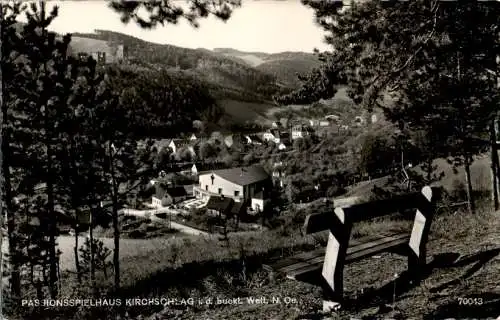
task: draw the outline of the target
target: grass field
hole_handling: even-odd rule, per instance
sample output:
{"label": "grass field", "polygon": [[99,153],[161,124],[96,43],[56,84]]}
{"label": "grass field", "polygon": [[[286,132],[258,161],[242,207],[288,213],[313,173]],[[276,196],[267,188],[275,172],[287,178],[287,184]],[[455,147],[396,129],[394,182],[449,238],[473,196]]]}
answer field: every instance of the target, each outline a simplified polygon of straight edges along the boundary
{"label": "grass field", "polygon": [[[147,252],[151,253],[157,251],[165,250],[169,248],[173,242],[177,241],[176,239],[188,237],[187,235],[177,235],[172,238],[137,239],[120,239],[120,259],[125,259],[136,256],[140,256]],[[74,253],[74,237],[68,236],[61,236],[57,239],[59,251],[61,251],[60,260],[60,265],[61,271],[75,270]],[[103,242],[105,246],[111,250],[114,248],[113,238],[100,238]],[[79,247],[85,242],[85,237],[79,237]]]}
{"label": "grass field", "polygon": [[[345,287],[347,300],[342,310],[333,314],[323,314],[321,310],[322,297],[320,288],[311,284],[280,278],[271,283],[263,272],[258,270],[249,275],[246,284],[238,284],[238,274],[224,271],[200,279],[198,288],[189,288],[188,295],[199,297],[216,297],[235,298],[240,297],[243,303],[239,305],[198,306],[190,308],[166,308],[147,319],[270,319],[434,319],[456,318],[495,319],[500,315],[500,212],[484,212],[473,216],[463,213],[437,217],[431,231],[431,237],[428,247],[428,258],[430,273],[420,285],[413,285],[405,282],[403,274],[406,267],[406,259],[392,254],[385,254],[349,265],[345,271]],[[364,232],[377,232],[378,228],[388,226],[386,222],[363,225]],[[269,302],[264,304],[249,303],[247,297],[266,297]],[[181,289],[174,288],[166,289],[169,296],[187,296]],[[273,297],[280,298],[280,303],[271,303]]]}

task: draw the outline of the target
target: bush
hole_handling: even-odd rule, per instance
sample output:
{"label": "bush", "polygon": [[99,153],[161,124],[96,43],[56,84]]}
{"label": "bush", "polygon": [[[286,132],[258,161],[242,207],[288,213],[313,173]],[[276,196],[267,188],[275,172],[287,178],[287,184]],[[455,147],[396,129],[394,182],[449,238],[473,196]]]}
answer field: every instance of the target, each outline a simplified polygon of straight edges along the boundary
{"label": "bush", "polygon": [[132,239],[144,239],[146,236],[146,232],[141,230],[134,230],[128,233],[128,237]]}

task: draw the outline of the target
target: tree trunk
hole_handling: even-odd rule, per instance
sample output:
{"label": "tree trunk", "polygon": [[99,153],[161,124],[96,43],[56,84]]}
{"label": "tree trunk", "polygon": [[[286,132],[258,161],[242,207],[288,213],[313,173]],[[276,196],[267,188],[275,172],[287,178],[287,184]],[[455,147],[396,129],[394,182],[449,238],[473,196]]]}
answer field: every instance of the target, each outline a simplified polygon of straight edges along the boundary
{"label": "tree trunk", "polygon": [[499,209],[499,200],[498,179],[499,163],[498,152],[496,144],[496,134],[495,121],[492,121],[490,130],[491,138],[491,167],[492,189],[492,198],[494,209],[495,211]]}
{"label": "tree trunk", "polygon": [[94,209],[95,209],[94,205],[90,208],[89,217],[89,240],[90,262],[90,279],[91,287],[94,293],[95,293],[95,264],[94,241],[93,228],[94,220],[93,222]]}
{"label": "tree trunk", "polygon": [[432,175],[433,170],[432,169],[433,160],[431,156],[427,161],[427,170],[426,174],[427,184],[431,183]]}
{"label": "tree trunk", "polygon": [[120,287],[120,265],[119,261],[120,237],[120,233],[118,219],[118,189],[115,176],[114,167],[114,159],[112,147],[112,143],[110,141],[108,145],[109,154],[110,168],[112,188],[112,217],[114,240],[113,262],[114,268],[115,288],[115,292],[118,292]]}
{"label": "tree trunk", "polygon": [[[81,283],[81,271],[79,259],[79,233],[78,226],[79,228],[78,220],[81,213],[79,209],[79,196],[77,190],[78,187],[75,180],[74,180],[70,182],[71,184],[71,197],[72,205],[75,211],[74,219],[75,244],[74,248],[75,264],[76,271],[77,275],[77,279],[78,283]],[[79,173],[77,168],[76,161],[76,155],[75,151],[76,147],[72,136],[69,150],[70,158],[70,176],[78,176]]]}
{"label": "tree trunk", "polygon": [[467,193],[468,209],[471,214],[475,214],[475,205],[473,193],[472,183],[471,178],[470,165],[472,161],[471,160],[469,156],[466,156],[465,164],[464,164],[466,176],[466,189]]}
{"label": "tree trunk", "polygon": [[[6,246],[8,251],[9,259],[8,265],[10,269],[10,284],[12,299],[16,300],[20,299],[21,293],[20,266],[18,261],[19,255],[17,248],[17,242],[15,238],[15,219],[12,200],[13,200],[11,180],[9,161],[10,151],[7,138],[2,138],[2,150],[3,156],[1,160],[2,162],[2,169],[4,177],[3,181],[4,183],[4,192],[5,206],[6,214],[2,216],[6,217],[7,227],[7,238],[8,242]],[[3,116],[5,120],[5,108]],[[2,243],[3,241],[3,230],[2,232]],[[3,280],[3,273],[2,275],[2,282]],[[3,222],[1,227],[3,228]]]}
{"label": "tree trunk", "polygon": [[75,266],[77,275],[77,279],[78,283],[81,283],[81,273],[79,259],[79,238],[78,240],[79,234],[78,229],[78,225],[79,224],[75,223],[75,229],[74,227],[75,237],[74,255],[75,257]]}
{"label": "tree trunk", "polygon": [[[57,284],[58,280],[57,273],[57,266],[58,262],[56,250],[57,217],[55,211],[54,186],[53,179],[54,175],[53,170],[53,160],[51,138],[47,137],[46,143],[47,151],[47,175],[46,179],[47,187],[47,210],[49,218],[49,267],[50,295],[52,299],[56,299],[58,295]],[[48,124],[48,119],[46,119],[46,134],[50,134],[51,129]]]}
{"label": "tree trunk", "polygon": [[113,258],[115,281],[115,289],[117,293],[120,286],[120,264],[119,260],[120,240],[120,233],[118,221],[118,216],[117,199],[116,195],[113,195],[113,209],[112,218],[114,234],[114,245]]}

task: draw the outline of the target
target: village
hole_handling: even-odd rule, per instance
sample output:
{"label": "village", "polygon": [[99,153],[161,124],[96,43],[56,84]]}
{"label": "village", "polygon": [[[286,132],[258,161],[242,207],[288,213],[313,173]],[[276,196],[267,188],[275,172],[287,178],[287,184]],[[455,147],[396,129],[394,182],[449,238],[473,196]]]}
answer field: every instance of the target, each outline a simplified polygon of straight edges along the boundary
{"label": "village", "polygon": [[500,130],[499,7],[486,3],[343,1],[208,1],[188,0],[184,7],[175,1],[64,1],[56,4],[42,0],[28,4],[18,0],[2,4],[2,126],[2,210],[0,319],[20,319],[148,319],[410,319],[475,318],[496,319],[500,313],[500,218]]}
{"label": "village", "polygon": [[[214,132],[210,136],[194,133],[182,138],[156,140],[153,148],[160,154],[167,154],[170,160],[167,165],[158,172],[158,177],[150,181],[147,187],[152,196],[142,204],[143,210],[128,208],[121,211],[124,215],[146,218],[157,222],[162,221],[171,227],[174,220],[177,230],[193,233],[192,228],[204,230],[193,234],[202,234],[209,229],[222,232],[226,226],[232,226],[230,230],[237,231],[248,222],[250,230],[262,230],[262,220],[274,210],[280,210],[276,206],[276,198],[282,195],[286,186],[285,172],[286,162],[272,160],[274,155],[298,152],[297,147],[305,138],[318,143],[322,136],[333,133],[338,134],[349,130],[349,126],[360,128],[365,125],[367,120],[361,116],[357,116],[349,122],[343,121],[338,115],[328,115],[321,119],[301,119],[288,123],[287,118],[272,122],[269,128],[261,132],[247,134],[239,133],[223,135],[219,132]],[[216,145],[224,144],[227,149],[240,153],[242,157],[253,152],[253,148],[266,147],[272,151],[265,158],[267,165],[261,164],[264,157],[260,157],[254,164],[233,162],[229,164],[222,161],[196,161],[204,144]],[[199,214],[200,210],[205,212],[207,218],[212,216],[212,225],[194,225],[189,216],[195,213]],[[378,121],[375,115],[368,120],[373,124]]]}

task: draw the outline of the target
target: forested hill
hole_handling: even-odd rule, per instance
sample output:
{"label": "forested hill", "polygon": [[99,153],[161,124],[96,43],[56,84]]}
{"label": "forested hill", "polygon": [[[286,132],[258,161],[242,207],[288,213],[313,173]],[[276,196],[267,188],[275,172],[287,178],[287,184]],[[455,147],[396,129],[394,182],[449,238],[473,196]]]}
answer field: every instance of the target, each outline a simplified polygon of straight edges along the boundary
{"label": "forested hill", "polygon": [[226,98],[254,102],[270,101],[274,94],[290,90],[285,84],[277,82],[276,77],[253,67],[245,63],[208,50],[183,48],[171,45],[151,43],[125,34],[110,31],[96,30],[96,32],[87,34],[75,33],[73,37],[84,37],[120,43],[125,46],[125,55],[130,64],[157,70],[162,69],[168,69],[170,73],[177,73],[182,76],[193,77],[201,79],[217,99]]}
{"label": "forested hill", "polygon": [[307,74],[314,68],[319,67],[320,62],[314,54],[302,52],[284,52],[272,54],[260,52],[245,52],[229,48],[217,48],[212,51],[218,54],[233,58],[245,63],[267,74],[273,75],[283,85],[297,89],[301,85],[296,74]]}

